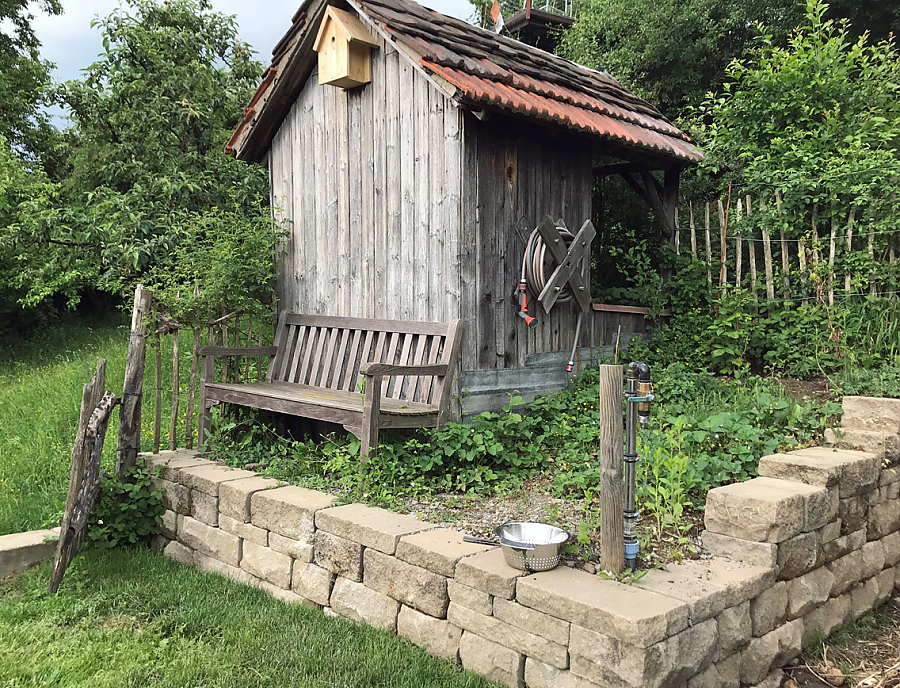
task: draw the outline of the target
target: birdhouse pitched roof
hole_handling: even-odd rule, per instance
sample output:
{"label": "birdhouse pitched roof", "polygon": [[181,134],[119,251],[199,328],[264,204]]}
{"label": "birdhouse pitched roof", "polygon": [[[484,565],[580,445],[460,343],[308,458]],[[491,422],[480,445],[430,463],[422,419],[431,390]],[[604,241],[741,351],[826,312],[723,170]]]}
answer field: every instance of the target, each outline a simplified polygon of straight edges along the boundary
{"label": "birdhouse pitched roof", "polygon": [[[621,147],[674,164],[684,165],[699,162],[703,155],[692,140],[647,102],[632,94],[606,72],[592,70],[520,42],[439,13],[410,0],[348,0],[361,19],[386,40],[409,56],[430,80],[461,105],[477,109],[494,109],[594,136]],[[315,64],[311,58],[313,33],[327,11],[327,0],[307,0],[295,16],[291,29],[273,50],[273,62],[225,151],[241,159],[261,161],[274,135]]]}
{"label": "birdhouse pitched roof", "polygon": [[328,6],[319,28],[313,49],[318,53],[321,49],[321,44],[330,25],[334,25],[339,35],[349,42],[356,42],[378,48],[378,42],[365,29],[355,16],[343,10]]}

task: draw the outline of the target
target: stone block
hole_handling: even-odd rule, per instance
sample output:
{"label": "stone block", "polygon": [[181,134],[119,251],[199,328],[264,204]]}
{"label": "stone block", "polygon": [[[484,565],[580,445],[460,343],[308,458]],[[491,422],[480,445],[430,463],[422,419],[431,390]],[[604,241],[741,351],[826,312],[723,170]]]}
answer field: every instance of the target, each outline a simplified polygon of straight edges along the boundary
{"label": "stone block", "polygon": [[849,594],[835,598],[831,598],[822,605],[811,610],[803,617],[804,625],[803,646],[808,647],[812,646],[827,638],[832,632],[844,624],[849,616],[849,608],[850,598]]}
{"label": "stone block", "polygon": [[658,688],[681,685],[701,671],[711,662],[716,650],[717,640],[715,620],[709,619],[663,641],[647,647],[638,647],[573,624],[570,645],[570,660],[572,673],[604,686],[614,686],[622,688]]}
{"label": "stone block", "polygon": [[299,604],[313,608],[320,609],[320,606],[309,600],[291,591],[272,584],[266,581],[259,580],[256,584],[257,587],[273,597],[289,604]]}
{"label": "stone block", "polygon": [[863,430],[877,430],[895,433],[900,433],[900,399],[858,396],[844,396],[842,402],[843,411],[842,426]]}
{"label": "stone block", "polygon": [[760,476],[799,482],[820,487],[831,487],[837,485],[840,479],[843,467],[843,463],[835,457],[826,455],[814,456],[791,452],[792,453],[765,456],[760,459],[758,470]]}
{"label": "stone block", "polygon": [[460,583],[503,599],[511,599],[515,596],[516,584],[517,579],[526,573],[507,565],[500,547],[492,549],[463,559],[457,563],[455,578]]}
{"label": "stone block", "polygon": [[174,451],[162,451],[154,455],[141,455],[151,476],[164,479],[170,482],[177,482],[175,477],[178,469],[199,466],[211,466],[216,464],[212,461],[200,458],[193,450],[178,450]]}
{"label": "stone block", "polygon": [[883,569],[885,564],[884,551],[883,547],[880,541],[866,542],[861,549],[862,557],[862,561],[860,579],[865,579],[873,577]]}
{"label": "stone block", "polygon": [[720,682],[720,688],[740,688],[741,656],[739,652],[724,659],[718,660],[715,663]]}
{"label": "stone block", "polygon": [[299,561],[307,563],[313,561],[313,545],[297,540],[290,539],[276,533],[268,533],[268,546],[275,551],[289,556]]}
{"label": "stone block", "polygon": [[464,557],[490,550],[491,546],[468,543],[463,540],[463,533],[450,529],[435,529],[401,537],[396,547],[396,555],[398,559],[429,570],[449,578],[454,577],[457,562]]}
{"label": "stone block", "polygon": [[837,519],[839,512],[839,493],[837,487],[823,489],[808,496],[805,524],[803,529],[807,532],[816,530],[823,527]]}
{"label": "stone block", "polygon": [[282,588],[286,589],[291,588],[292,560],[288,556],[274,551],[269,548],[244,540],[240,567],[252,575]]}
{"label": "stone block", "polygon": [[447,589],[447,579],[430,571],[398,560],[394,557],[366,547],[364,553],[364,579],[365,585],[409,606],[437,618],[445,618],[449,600]]}
{"label": "stone block", "polygon": [[863,453],[873,453],[880,456],[885,455],[891,459],[900,456],[900,435],[892,433],[886,433],[882,430],[860,430],[843,427],[839,429],[825,428],[825,440],[843,449],[859,450]]}
{"label": "stone block", "polygon": [[224,531],[238,536],[247,541],[263,547],[268,547],[268,531],[257,527],[245,522],[234,519],[224,514],[219,514],[219,528]]}
{"label": "stone block", "polygon": [[752,541],[712,532],[704,530],[701,537],[703,545],[713,556],[726,558],[756,566],[767,567],[774,567],[777,562],[777,545],[773,543]]}
{"label": "stone block", "polygon": [[494,641],[502,645],[561,669],[568,668],[568,654],[567,647],[501,621],[495,617],[483,615],[467,608],[450,603],[447,614],[447,620],[458,627]]}
{"label": "stone block", "polygon": [[717,667],[712,664],[688,681],[687,688],[721,688],[722,684]]}
{"label": "stone block", "polygon": [[314,561],[317,565],[330,571],[341,577],[347,578],[356,582],[362,582],[362,569],[363,563],[362,556],[363,546],[357,543],[331,534],[321,530],[317,530],[314,537]]}
{"label": "stone block", "polygon": [[806,532],[779,543],[778,548],[778,556],[779,578],[783,580],[795,578],[813,569],[817,565],[819,556],[819,543],[817,534],[813,532]]}
{"label": "stone block", "polygon": [[255,477],[255,473],[218,464],[211,464],[179,468],[175,470],[175,480],[186,487],[217,497],[219,493],[219,487],[222,483],[243,478]]}
{"label": "stone block", "polygon": [[897,484],[900,480],[900,466],[896,465],[886,467],[882,467],[879,479],[879,486],[886,486],[892,484]]}
{"label": "stone block", "polygon": [[277,488],[257,491],[251,495],[251,523],[257,526],[286,537],[312,544],[315,530],[314,517],[316,512],[332,505],[336,498],[331,495],[295,486],[286,486]]}
{"label": "stone block", "polygon": [[293,567],[291,589],[299,595],[321,606],[328,606],[334,580],[334,574],[311,563],[295,561]]}
{"label": "stone block", "polygon": [[814,447],[791,452],[791,454],[809,456],[837,462],[841,464],[839,487],[840,498],[844,498],[855,495],[869,488],[878,481],[878,458],[875,453],[850,450],[819,447]]}
{"label": "stone block", "polygon": [[741,671],[741,683],[752,685],[764,680],[772,667],[784,666],[788,662],[799,655],[801,651],[803,635],[803,619],[795,619],[760,637],[753,638],[747,648],[742,652]]}
{"label": "stone block", "polygon": [[579,678],[569,671],[560,669],[541,662],[528,656],[525,662],[524,682],[528,688],[581,688]]}
{"label": "stone block", "polygon": [[875,578],[869,578],[852,589],[850,594],[851,598],[850,615],[852,619],[857,619],[873,609],[879,596],[879,581]]}
{"label": "stone block", "polygon": [[389,597],[367,587],[360,583],[339,577],[335,581],[331,597],[331,607],[340,615],[346,618],[393,633],[397,633],[397,621],[400,604]]}
{"label": "stone block", "polygon": [[220,484],[219,489],[219,511],[237,521],[250,522],[251,518],[251,498],[254,493],[264,490],[277,488],[280,484],[278,480],[270,479],[256,476],[254,477],[238,479]]}
{"label": "stone block", "polygon": [[780,581],[770,588],[764,591],[751,601],[750,612],[754,638],[764,636],[783,624],[786,619],[787,607],[787,583]]}
{"label": "stone block", "polygon": [[524,606],[515,602],[497,598],[493,605],[493,616],[506,623],[564,646],[568,646],[569,638],[570,623]]}
{"label": "stone block", "polygon": [[896,574],[893,568],[886,568],[873,579],[877,582],[878,592],[874,606],[878,607],[892,597],[896,576]]}
{"label": "stone block", "polygon": [[718,645],[715,660],[717,662],[738,652],[748,645],[752,632],[752,622],[750,612],[751,601],[746,601],[738,605],[727,608],[716,616],[718,635]]}
{"label": "stone block", "polygon": [[469,632],[463,632],[460,641],[459,656],[464,669],[480,675],[489,681],[512,688],[521,688],[524,684],[525,656],[501,645]]}
{"label": "stone block", "polygon": [[421,521],[412,516],[394,513],[383,509],[356,503],[322,510],[316,514],[315,524],[318,529],[387,554],[394,554],[400,538],[405,535],[436,527],[436,525]]}
{"label": "stone block", "polygon": [[807,507],[811,500],[817,505],[826,495],[828,490],[799,483],[763,477],[759,477],[745,482],[731,484],[713,489],[708,493],[705,514],[706,530],[747,540],[779,543],[804,531],[807,520]]}
{"label": "stone block", "polygon": [[235,567],[239,565],[241,553],[241,538],[218,528],[211,527],[189,516],[184,516],[181,520],[178,538],[180,542],[190,548]]}
{"label": "stone block", "polygon": [[459,648],[462,629],[448,621],[436,619],[403,605],[397,618],[397,634],[408,639],[414,644],[423,648],[431,655],[454,662],[459,662]]}
{"label": "stone block", "polygon": [[161,553],[164,548],[171,540],[162,535],[156,535],[151,538],[149,546],[151,550],[156,551]]}
{"label": "stone block", "polygon": [[840,537],[841,531],[841,523],[840,519],[837,519],[824,526],[817,531],[820,543],[824,544],[835,540]]}
{"label": "stone block", "polygon": [[203,571],[212,572],[234,581],[244,584],[259,587],[262,581],[249,573],[235,566],[230,565],[198,552],[194,552],[194,566],[198,569]]}
{"label": "stone block", "polygon": [[194,566],[194,552],[189,548],[178,542],[173,540],[166,545],[163,550],[163,555],[183,565],[190,566]]}
{"label": "stone block", "polygon": [[820,564],[826,564],[838,558],[846,555],[852,550],[850,546],[849,535],[843,535],[831,541],[821,543],[819,557]]}
{"label": "stone block", "polygon": [[869,506],[867,526],[867,539],[873,540],[885,537],[885,536],[900,530],[900,500],[892,499],[870,507]]}
{"label": "stone block", "polygon": [[191,489],[191,508],[190,515],[195,519],[210,526],[218,527],[218,498],[209,494]]}
{"label": "stone block", "polygon": [[493,608],[493,596],[480,590],[464,585],[455,580],[448,579],[448,594],[450,601],[454,602],[460,605],[486,615],[491,615]]}
{"label": "stone block", "polygon": [[885,566],[894,567],[900,560],[900,530],[884,537],[881,541],[884,552]]}
{"label": "stone block", "polygon": [[858,495],[839,499],[839,515],[841,522],[841,530],[842,534],[847,534],[861,529],[865,530],[866,526],[868,508],[867,499],[863,496]]}
{"label": "stone block", "polygon": [[177,530],[178,514],[174,511],[166,509],[163,513],[160,525],[160,533],[166,538],[173,541],[177,536]]}
{"label": "stone block", "polygon": [[834,597],[843,593],[862,578],[863,559],[861,550],[854,550],[848,554],[829,563],[827,566],[834,576],[834,581],[830,596]]}
{"label": "stone block", "polygon": [[829,598],[834,582],[834,576],[827,567],[822,566],[789,582],[787,589],[788,606],[787,611],[788,619],[794,619],[805,615],[813,609],[825,603]]}
{"label": "stone block", "polygon": [[851,551],[859,550],[863,547],[867,540],[865,528],[850,533],[848,536],[848,543]]}
{"label": "stone block", "polygon": [[634,586],[626,585],[567,567],[559,567],[551,571],[534,574],[519,580],[515,599],[521,604],[636,646],[647,647],[683,630],[688,626],[689,608],[686,603]]}
{"label": "stone block", "polygon": [[756,684],[753,688],[781,688],[783,682],[785,678],[784,671],[779,668],[776,668],[769,673],[763,680]]}
{"label": "stone block", "polygon": [[151,490],[158,490],[162,492],[161,501],[165,508],[180,514],[187,515],[191,515],[190,489],[182,485],[160,478],[151,478]]}

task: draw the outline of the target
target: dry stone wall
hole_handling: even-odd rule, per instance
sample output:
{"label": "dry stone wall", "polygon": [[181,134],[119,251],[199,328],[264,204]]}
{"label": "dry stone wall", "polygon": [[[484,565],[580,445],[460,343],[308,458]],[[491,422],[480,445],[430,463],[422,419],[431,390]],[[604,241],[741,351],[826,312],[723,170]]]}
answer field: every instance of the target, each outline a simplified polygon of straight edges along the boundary
{"label": "dry stone wall", "polygon": [[282,600],[304,604],[405,637],[428,652],[511,688],[738,688],[768,681],[812,639],[823,636],[889,598],[900,579],[900,470],[885,468],[873,453],[811,449],[763,458],[758,479],[710,491],[703,542],[714,558],[670,565],[667,570],[652,570],[631,586],[562,566],[548,572],[526,575],[506,564],[499,549],[462,542],[462,533],[358,503],[336,507],[333,496],[226,468],[185,452],[163,453],[148,460],[150,468],[162,467],[154,485],[163,491],[166,510],[157,547],[174,560],[262,588]]}

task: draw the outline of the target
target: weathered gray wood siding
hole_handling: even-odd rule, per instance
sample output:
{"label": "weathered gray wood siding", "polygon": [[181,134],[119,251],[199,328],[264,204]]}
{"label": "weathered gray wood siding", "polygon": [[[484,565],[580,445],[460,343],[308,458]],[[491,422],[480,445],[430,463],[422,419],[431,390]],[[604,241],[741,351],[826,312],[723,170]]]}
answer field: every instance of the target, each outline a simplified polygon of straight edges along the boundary
{"label": "weathered gray wood siding", "polygon": [[[563,219],[574,234],[591,214],[592,164],[591,141],[585,138],[497,115],[484,122],[467,113],[464,120],[464,218],[462,238],[462,311],[465,322],[461,370],[525,369],[531,355],[572,349],[578,312],[575,303],[555,305],[548,315],[535,299],[528,310],[539,319],[537,327],[530,330],[518,315],[516,290],[521,272],[521,263],[528,236],[546,214]],[[580,342],[581,347],[597,347],[614,342],[620,323],[624,334],[644,330],[642,318],[592,312],[585,315]]]}
{"label": "weathered gray wood siding", "polygon": [[314,70],[273,141],[269,157],[273,207],[290,231],[280,256],[278,291],[280,309],[311,314],[432,321],[446,321],[460,316],[460,252],[462,155],[460,110],[401,55],[382,41],[380,49],[372,52],[372,83],[348,91],[319,84]]}

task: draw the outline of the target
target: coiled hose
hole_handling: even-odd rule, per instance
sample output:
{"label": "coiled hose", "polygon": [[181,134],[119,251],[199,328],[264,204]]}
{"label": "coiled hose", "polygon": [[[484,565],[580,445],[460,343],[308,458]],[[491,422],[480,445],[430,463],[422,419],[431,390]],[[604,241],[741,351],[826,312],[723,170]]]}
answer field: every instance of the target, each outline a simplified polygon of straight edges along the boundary
{"label": "coiled hose", "polygon": [[[529,327],[536,327],[538,320],[528,314],[527,301],[527,291],[530,290],[533,295],[540,295],[545,289],[547,282],[545,271],[545,261],[547,257],[547,247],[539,231],[535,228],[528,239],[523,257],[521,274],[519,286],[519,316],[523,318]],[[570,373],[574,370],[574,360],[580,337],[583,313],[579,312],[574,340],[572,349],[566,371]],[[567,303],[574,300],[574,295],[568,282],[560,288],[556,303]],[[567,251],[575,237],[566,227],[557,224],[556,228],[565,244]],[[584,277],[587,277],[582,267]]]}

